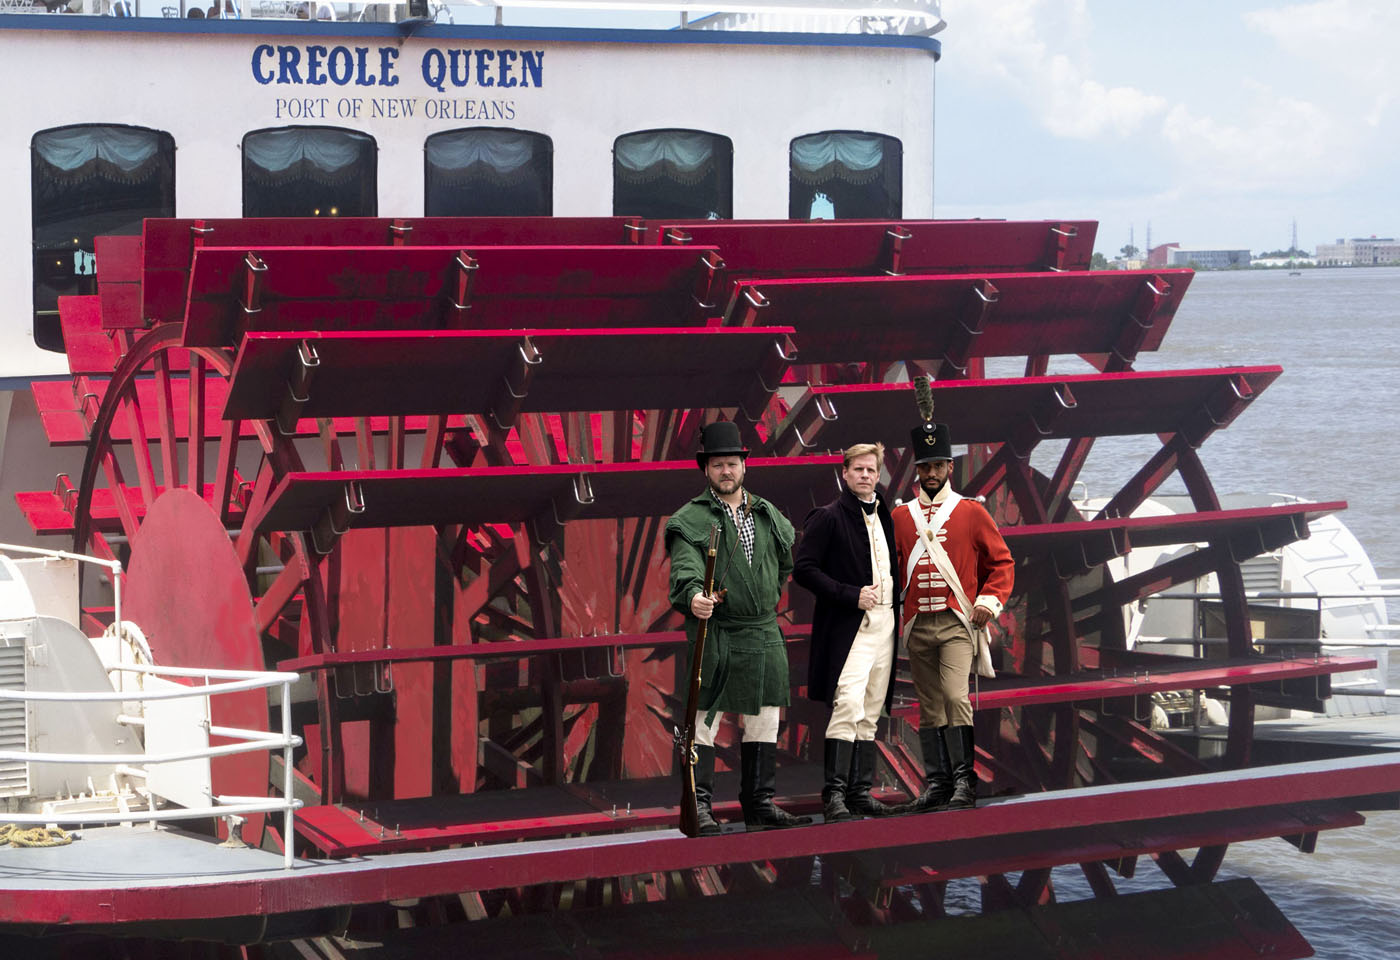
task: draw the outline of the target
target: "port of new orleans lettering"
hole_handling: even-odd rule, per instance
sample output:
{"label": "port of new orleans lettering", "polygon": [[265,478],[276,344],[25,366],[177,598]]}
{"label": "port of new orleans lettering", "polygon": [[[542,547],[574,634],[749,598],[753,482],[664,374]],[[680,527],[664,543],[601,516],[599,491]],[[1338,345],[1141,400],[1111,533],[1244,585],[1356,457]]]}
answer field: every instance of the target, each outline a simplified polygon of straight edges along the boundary
{"label": "port of new orleans lettering", "polygon": [[[401,79],[398,72],[400,51],[397,47],[367,47],[259,44],[254,48],[251,59],[251,76],[261,85],[396,87]],[[501,89],[542,87],[544,83],[544,51],[476,48],[445,50],[432,48],[424,52],[418,64],[418,72],[427,86],[440,93],[467,87]]]}

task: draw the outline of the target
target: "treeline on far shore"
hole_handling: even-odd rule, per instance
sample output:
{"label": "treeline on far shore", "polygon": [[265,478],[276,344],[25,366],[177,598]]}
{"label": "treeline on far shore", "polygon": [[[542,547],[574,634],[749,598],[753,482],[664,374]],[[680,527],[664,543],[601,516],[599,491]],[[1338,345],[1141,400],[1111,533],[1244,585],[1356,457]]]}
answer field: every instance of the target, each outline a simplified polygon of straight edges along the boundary
{"label": "treeline on far shore", "polygon": [[[1302,261],[1298,262],[1233,264],[1221,267],[1201,265],[1193,260],[1186,263],[1170,264],[1171,268],[1187,268],[1199,272],[1218,272],[1248,270],[1274,270],[1297,271],[1315,269],[1335,269],[1400,267],[1400,261],[1390,261],[1375,263],[1323,264]],[[1089,269],[1095,270],[1128,269],[1122,260],[1109,260],[1105,258],[1100,262],[1097,254]]]}

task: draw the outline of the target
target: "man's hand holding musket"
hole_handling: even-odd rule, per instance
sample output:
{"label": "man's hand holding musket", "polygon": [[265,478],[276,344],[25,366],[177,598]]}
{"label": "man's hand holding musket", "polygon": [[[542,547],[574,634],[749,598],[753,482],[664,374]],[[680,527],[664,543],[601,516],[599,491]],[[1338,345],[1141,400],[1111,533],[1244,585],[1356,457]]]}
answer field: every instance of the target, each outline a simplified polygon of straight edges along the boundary
{"label": "man's hand holding musket", "polygon": [[698,759],[695,751],[696,715],[700,691],[700,665],[703,660],[708,623],[713,611],[715,574],[721,526],[717,523],[711,528],[705,556],[703,589],[692,602],[692,610],[698,610],[699,627],[695,636],[682,730],[678,731],[677,738],[683,772],[680,814],[680,829],[689,837],[701,835],[702,828],[714,832],[715,824],[706,803],[708,823],[701,823],[701,809],[697,802],[695,768]]}

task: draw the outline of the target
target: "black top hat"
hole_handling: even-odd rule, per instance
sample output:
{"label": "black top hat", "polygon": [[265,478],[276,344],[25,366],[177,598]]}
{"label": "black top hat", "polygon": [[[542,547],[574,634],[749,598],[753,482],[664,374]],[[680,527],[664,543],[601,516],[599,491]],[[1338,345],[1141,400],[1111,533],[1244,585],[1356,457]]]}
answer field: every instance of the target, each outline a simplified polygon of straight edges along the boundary
{"label": "black top hat", "polygon": [[745,459],[749,452],[742,442],[738,427],[734,422],[720,420],[703,427],[701,431],[701,448],[696,454],[697,464],[704,469],[709,457],[721,455],[737,455]]}
{"label": "black top hat", "polygon": [[953,460],[951,434],[947,424],[930,422],[926,422],[911,431],[911,449],[914,454],[914,463],[917,464],[940,460]]}

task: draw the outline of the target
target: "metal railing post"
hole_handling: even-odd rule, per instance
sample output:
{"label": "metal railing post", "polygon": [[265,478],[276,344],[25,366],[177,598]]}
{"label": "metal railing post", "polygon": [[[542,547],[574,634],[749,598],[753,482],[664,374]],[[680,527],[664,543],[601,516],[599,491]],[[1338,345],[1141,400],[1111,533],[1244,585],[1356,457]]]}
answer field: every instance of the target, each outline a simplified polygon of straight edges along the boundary
{"label": "metal railing post", "polygon": [[291,869],[293,865],[294,821],[293,788],[293,748],[291,736],[291,680],[283,680],[282,687],[281,718],[283,740],[284,772],[284,869]]}

